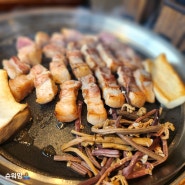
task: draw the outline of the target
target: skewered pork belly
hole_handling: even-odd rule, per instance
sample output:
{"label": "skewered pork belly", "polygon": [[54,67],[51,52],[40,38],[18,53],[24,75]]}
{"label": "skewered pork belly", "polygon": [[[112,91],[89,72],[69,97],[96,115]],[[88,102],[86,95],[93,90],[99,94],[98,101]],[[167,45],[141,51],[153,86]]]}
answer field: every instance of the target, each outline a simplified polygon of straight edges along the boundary
{"label": "skewered pork belly", "polygon": [[71,79],[71,78],[70,74],[65,64],[66,62],[66,58],[63,56],[55,56],[52,60],[49,65],[50,71],[52,75],[53,79],[55,82],[56,83],[61,84],[66,81]]}
{"label": "skewered pork belly", "polygon": [[20,75],[14,78],[15,79],[10,79],[9,81],[9,85],[11,92],[13,95],[16,101],[19,102],[24,99],[27,95],[31,93],[34,87],[34,83],[32,77],[31,79],[29,75]]}
{"label": "skewered pork belly", "polygon": [[7,72],[9,77],[12,79],[13,79],[17,76],[21,75],[22,74],[27,74],[30,70],[30,66],[28,64],[21,62],[19,58],[14,56],[15,57],[13,57],[8,60],[4,60],[2,61],[3,67]]}
{"label": "skewered pork belly", "polygon": [[60,33],[56,32],[52,34],[50,39],[50,43],[51,43],[58,46],[65,47],[65,39],[63,35]]}
{"label": "skewered pork belly", "polygon": [[103,43],[107,45],[111,45],[113,43],[117,42],[118,40],[115,35],[114,35],[109,32],[102,32],[98,34],[98,39]]}
{"label": "skewered pork belly", "polygon": [[80,47],[80,49],[83,45],[87,45],[92,48],[95,48],[98,43],[99,43],[99,40],[97,36],[93,35],[84,35],[83,38],[77,41]]}
{"label": "skewered pork belly", "polygon": [[85,35],[79,40],[73,41],[69,41],[67,44],[67,49],[70,50],[81,50],[81,48],[85,45],[86,45],[91,48],[95,48],[98,42],[98,38],[96,36],[90,35]]}
{"label": "skewered pork belly", "polygon": [[100,123],[106,120],[107,119],[107,115],[106,110],[104,107],[103,101],[101,99],[101,95],[100,90],[95,81],[95,79],[92,74],[88,74],[90,75],[85,76],[80,79],[82,83],[82,94],[85,102],[87,106],[87,121],[93,125]]}
{"label": "skewered pork belly", "polygon": [[106,64],[107,67],[111,69],[112,72],[115,72],[117,70],[118,66],[122,65],[121,64],[113,55],[108,47],[104,45],[100,44],[98,44],[97,47],[97,49],[101,57]]}
{"label": "skewered pork belly", "polygon": [[44,72],[48,71],[48,69],[43,66],[44,65],[38,64],[34,66],[33,66],[30,71],[29,76],[30,74],[31,78],[35,79],[37,75],[38,75]]}
{"label": "skewered pork belly", "polygon": [[60,96],[59,95],[60,100],[57,103],[55,109],[55,114],[58,120],[62,122],[69,122],[73,121],[78,118],[78,107],[76,102],[77,98],[78,91],[81,85],[82,84],[78,81],[73,80],[69,80],[67,81],[66,81],[60,85],[61,89]]}
{"label": "skewered pork belly", "polygon": [[81,47],[78,42],[76,42],[70,41],[72,42],[68,42],[67,45],[67,50],[71,51],[74,50],[80,50]]}
{"label": "skewered pork belly", "polygon": [[101,59],[96,49],[88,46],[87,44],[86,44],[82,46],[81,51],[85,57],[86,62],[90,68],[94,70],[97,66],[101,67],[105,67],[106,66],[105,62]]}
{"label": "skewered pork belly", "polygon": [[69,60],[69,63],[72,69],[73,73],[77,79],[81,79],[80,78],[89,74],[93,74],[92,73],[90,69],[87,64],[83,61],[81,52],[78,50],[74,50],[70,51],[67,51],[67,56]]}
{"label": "skewered pork belly", "polygon": [[52,79],[51,73],[48,71],[42,73],[38,75],[37,75],[34,81],[34,83],[36,90],[36,98],[37,96],[36,102],[40,104],[44,104],[49,102],[52,101],[57,93],[58,89],[53,80]]}
{"label": "skewered pork belly", "polygon": [[139,69],[135,70],[133,74],[134,74],[135,80],[137,85],[145,95],[146,97],[146,101],[152,103],[154,103],[155,99],[155,95],[153,89],[153,85],[152,80],[150,74],[143,69]]}
{"label": "skewered pork belly", "polygon": [[35,43],[41,48],[42,48],[48,43],[49,43],[50,38],[48,34],[44,32],[40,31],[36,33],[35,38]]}
{"label": "skewered pork belly", "polygon": [[56,57],[54,56],[59,55],[63,56],[65,53],[65,48],[66,42],[65,44],[64,36],[60,33],[56,32],[52,34],[51,37],[47,43],[47,44],[44,45],[43,49],[43,53],[44,53],[46,57],[51,58]]}
{"label": "skewered pork belly", "polygon": [[52,101],[57,93],[58,89],[53,80],[52,77],[51,73],[43,66],[39,64],[33,67],[30,72],[30,76],[34,79],[34,85],[36,89],[36,98],[37,96],[36,102],[40,104],[44,104],[49,102]]}
{"label": "skewered pork belly", "polygon": [[61,46],[53,44],[54,43],[49,43],[43,47],[43,52],[46,57],[51,58],[55,57],[57,55],[61,55],[62,57],[65,53],[65,48]]}
{"label": "skewered pork belly", "polygon": [[95,73],[96,76],[99,82],[99,84],[102,90],[104,101],[105,99],[105,104],[111,107],[116,108],[122,107],[122,106],[125,101],[124,95],[123,94],[120,89],[120,88],[117,83],[115,78],[113,74],[112,76],[110,69],[106,68],[96,68]]}
{"label": "skewered pork belly", "polygon": [[138,56],[134,51],[133,49],[127,46],[122,43],[115,43],[110,46],[113,51],[114,52],[116,57],[117,57],[119,61],[121,61],[124,66],[129,68],[133,71],[140,68],[142,69],[143,68],[141,59]]}
{"label": "skewered pork belly", "polygon": [[146,101],[153,103],[155,99],[153,91],[153,87],[151,81],[150,75],[146,72],[143,69],[142,63],[140,59],[133,49],[119,41],[115,36],[109,33],[103,33],[99,35],[100,40],[101,40],[110,47],[113,52],[118,60],[122,62],[123,66],[130,69],[130,70],[135,71],[133,74],[135,78],[135,81],[137,85],[145,95],[146,97]]}
{"label": "skewered pork belly", "polygon": [[[97,44],[99,41],[99,37],[98,39],[97,35],[90,34],[86,34],[86,36],[85,34],[82,40],[83,45],[84,44],[88,44],[90,46],[96,46],[93,44]],[[91,45],[92,44],[94,45]]]}
{"label": "skewered pork belly", "polygon": [[26,63],[30,65],[35,65],[41,63],[42,55],[42,51],[40,47],[33,41],[30,39],[26,37],[20,36],[22,37],[18,37],[16,45],[18,52],[18,56],[22,62]]}
{"label": "skewered pork belly", "polygon": [[19,36],[17,39],[16,45],[16,49],[19,50],[27,46],[33,45],[34,43],[34,41],[29,38],[25,36]]}
{"label": "skewered pork belly", "polygon": [[79,32],[78,31],[73,29],[64,28],[60,30],[62,31],[61,32],[64,37],[65,41],[68,42],[72,42],[77,41],[83,38],[83,35]]}
{"label": "skewered pork belly", "polygon": [[118,76],[118,81],[120,85],[124,87],[126,91],[126,94],[125,94],[130,104],[137,107],[142,107],[144,104],[146,100],[146,96],[145,95],[139,88],[136,84],[133,74],[133,73],[130,68],[125,67],[121,66],[123,67],[119,67],[117,73],[119,77]]}
{"label": "skewered pork belly", "polygon": [[133,70],[137,69],[138,68],[142,68],[142,63],[140,58],[134,50],[126,44],[122,42],[114,35],[110,33],[106,32],[103,32],[98,35],[99,40],[108,46],[114,54],[119,61],[123,63],[123,65],[128,67]]}

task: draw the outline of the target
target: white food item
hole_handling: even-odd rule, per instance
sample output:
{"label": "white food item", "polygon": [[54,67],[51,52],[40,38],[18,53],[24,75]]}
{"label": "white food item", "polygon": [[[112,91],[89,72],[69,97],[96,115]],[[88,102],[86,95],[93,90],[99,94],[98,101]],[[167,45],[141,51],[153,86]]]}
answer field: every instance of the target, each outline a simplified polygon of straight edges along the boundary
{"label": "white food item", "polygon": [[7,74],[5,70],[0,69],[0,104],[0,128],[9,123],[16,114],[24,110],[27,106],[27,104],[21,104],[15,101],[15,100],[9,88],[8,81],[8,79]]}

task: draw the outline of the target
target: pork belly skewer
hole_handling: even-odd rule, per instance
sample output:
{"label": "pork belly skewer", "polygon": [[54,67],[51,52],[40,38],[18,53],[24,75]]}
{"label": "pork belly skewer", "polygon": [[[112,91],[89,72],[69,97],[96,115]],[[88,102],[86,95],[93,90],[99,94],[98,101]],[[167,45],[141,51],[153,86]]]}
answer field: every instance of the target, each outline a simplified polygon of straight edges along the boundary
{"label": "pork belly skewer", "polygon": [[109,32],[103,31],[104,32],[100,32],[98,35],[98,39],[103,43],[110,46],[111,44],[116,43],[121,41],[116,37],[117,36]]}
{"label": "pork belly skewer", "polygon": [[64,28],[60,30],[62,31],[61,32],[67,45],[67,49],[70,50],[76,50],[76,49],[80,50],[83,45],[87,45],[93,47],[95,47],[97,44],[99,40],[97,36],[93,35],[91,35],[83,34],[78,31],[73,29]]}
{"label": "pork belly skewer", "polygon": [[22,62],[26,63],[33,66],[34,65],[41,63],[42,55],[42,51],[41,49],[34,41],[27,37],[21,36],[19,37],[18,38],[16,43],[16,47],[18,52],[18,56]]}
{"label": "pork belly skewer", "polygon": [[36,64],[38,65],[33,66],[31,69],[29,74],[32,79],[33,77],[33,79],[38,75],[44,72],[48,71],[48,69],[42,65],[40,64]]}
{"label": "pork belly skewer", "polygon": [[45,104],[53,100],[55,96],[57,93],[58,89],[53,80],[52,79],[51,73],[49,71],[45,71],[47,72],[44,72],[37,76],[36,77],[34,81],[34,83],[36,90],[36,98],[37,96],[36,102],[40,104]]}
{"label": "pork belly skewer", "polygon": [[73,42],[77,41],[83,38],[83,35],[81,33],[74,29],[62,28],[61,31],[62,35],[63,35],[65,40],[67,43],[72,42]]}
{"label": "pork belly skewer", "polygon": [[65,55],[65,48],[58,45],[56,45],[52,43],[49,43],[43,47],[43,51],[44,55],[48,58],[52,58],[56,56],[57,55],[63,55],[61,56]]}
{"label": "pork belly skewer", "polygon": [[96,47],[99,42],[99,38],[95,35],[87,34],[83,34],[82,36],[82,33],[80,39],[78,38],[74,40],[72,40],[69,42],[68,43],[69,47],[70,45],[72,46],[76,46],[76,49],[80,50],[85,44],[89,49],[94,49],[94,51]]}
{"label": "pork belly skewer", "polygon": [[28,74],[30,70],[30,66],[28,64],[21,62],[19,58],[15,56],[12,57],[8,60],[6,60],[6,59],[2,61],[3,67],[7,72],[10,79],[13,79],[18,76],[24,74]]}
{"label": "pork belly skewer", "polygon": [[51,43],[58,46],[65,47],[66,43],[64,36],[60,33],[56,32],[55,32],[51,35],[50,42]]}
{"label": "pork belly skewer", "polygon": [[138,107],[142,107],[144,104],[146,100],[146,96],[145,95],[139,88],[136,84],[133,74],[131,70],[131,69],[121,66],[123,67],[119,67],[117,73],[119,77],[118,76],[118,81],[120,85],[124,87],[126,91],[125,94],[129,102],[128,103],[134,106]]}
{"label": "pork belly skewer", "polygon": [[95,73],[96,76],[99,82],[99,84],[102,90],[104,101],[105,99],[105,104],[111,107],[116,108],[120,108],[124,104],[125,100],[124,96],[120,89],[114,76],[114,75],[111,74],[111,70],[107,68],[96,68]]}
{"label": "pork belly skewer", "polygon": [[92,49],[93,48],[95,49],[98,42],[98,38],[96,36],[92,35],[84,35],[82,38],[82,39],[74,41],[71,41],[67,43],[67,49],[70,50],[81,50],[81,48],[85,45],[86,45]]}
{"label": "pork belly skewer", "polygon": [[96,49],[87,45],[86,43],[85,46],[84,44],[81,48],[81,51],[85,58],[85,60],[89,67],[93,70],[98,66],[100,67],[104,67],[106,66],[105,62],[101,59]]}
{"label": "pork belly skewer", "polygon": [[115,72],[117,70],[118,66],[122,65],[121,64],[113,55],[111,52],[111,50],[106,46],[102,44],[98,44],[96,48],[98,51],[101,57],[106,64],[107,67],[111,69],[112,72]]}
{"label": "pork belly skewer", "polygon": [[53,33],[51,36],[51,37],[48,43],[44,46],[42,52],[43,50],[44,55],[49,58],[52,58],[56,56],[57,54],[57,56],[61,56],[61,57],[65,55],[65,49],[66,51],[65,47],[66,43],[64,39],[64,36],[60,33]]}
{"label": "pork belly skewer", "polygon": [[81,52],[78,50],[75,50],[71,51],[67,51],[67,56],[69,60],[69,63],[72,69],[73,73],[77,79],[81,79],[80,78],[85,76],[89,74],[92,74],[92,72],[87,64],[83,61]]}
{"label": "pork belly skewer", "polygon": [[94,75],[90,74],[86,76],[85,76],[80,79],[82,83],[82,94],[85,102],[87,106],[87,120],[90,124],[94,125],[102,122],[106,120],[107,119],[107,115],[106,111],[104,107],[103,101],[101,99],[101,95],[100,90],[95,81]]}
{"label": "pork belly skewer", "polygon": [[58,89],[53,80],[52,77],[51,73],[44,67],[42,65],[38,64],[33,67],[30,72],[30,76],[34,79],[34,85],[36,89],[36,98],[37,96],[36,102],[40,104],[44,104],[49,102],[52,101],[57,93]]}
{"label": "pork belly skewer", "polygon": [[44,32],[40,31],[36,33],[35,38],[35,43],[41,48],[42,48],[48,43],[49,43],[50,38],[48,34]]}
{"label": "pork belly skewer", "polygon": [[80,41],[83,37],[83,35],[79,32],[77,30],[67,29],[62,29],[61,31],[63,34],[64,38],[66,42],[66,46],[67,50],[80,50],[81,46],[79,42],[79,39]]}
{"label": "pork belly skewer", "polygon": [[130,70],[134,71],[133,76],[134,74],[135,80],[137,85],[145,95],[146,97],[146,101],[152,103],[155,101],[155,97],[153,91],[153,87],[150,75],[143,69],[143,66],[141,60],[138,55],[134,52],[134,50],[125,44],[121,42],[113,35],[109,33],[103,33],[99,35],[100,39],[101,40],[110,47],[113,52],[118,59],[122,62],[124,66],[129,68]]}
{"label": "pork belly skewer", "polygon": [[[30,65],[21,61],[19,58],[14,56],[9,60],[3,60],[3,66],[6,70],[10,78],[9,83],[10,89],[16,101],[19,102],[25,98],[29,93],[31,93],[34,87],[34,84],[32,76],[29,74],[28,74],[30,70]],[[17,42],[17,47],[18,49],[28,47],[35,44],[28,38],[24,37],[20,37]]]}
{"label": "pork belly skewer", "polygon": [[122,42],[114,35],[110,33],[106,32],[101,32],[98,37],[100,41],[109,46],[110,49],[114,54],[118,60],[124,64],[124,66],[126,66],[133,70],[137,69],[138,68],[143,68],[142,65],[142,63],[140,57],[136,54],[134,50],[126,44]]}
{"label": "pork belly skewer", "polygon": [[42,52],[43,50],[44,55],[48,58],[52,58],[56,56],[61,56],[61,57],[65,55],[65,51],[66,52],[64,39],[62,35],[58,33],[54,33],[51,37],[50,41],[49,42],[49,43],[44,46]]}
{"label": "pork belly skewer", "polygon": [[[19,58],[14,56],[9,60],[3,60],[3,65],[7,72],[10,78],[9,83],[10,89],[16,101],[19,102],[25,98],[29,93],[31,93],[34,87],[33,78],[28,74],[30,70],[30,65],[21,61]],[[17,42],[17,46],[18,50],[21,50],[21,52],[25,52],[20,48],[31,47],[36,47],[33,41],[26,37],[19,37],[18,41]]]}
{"label": "pork belly skewer", "polygon": [[78,91],[81,86],[81,83],[78,81],[73,80],[69,80],[64,82],[60,85],[61,89],[60,96],[59,95],[60,100],[57,103],[55,107],[55,114],[57,119],[62,122],[69,122],[73,121],[78,118],[78,107],[76,102],[77,98]]}
{"label": "pork belly skewer", "polygon": [[133,74],[135,78],[135,80],[137,85],[145,95],[146,97],[146,101],[150,103],[154,103],[155,99],[155,95],[153,89],[153,85],[151,77],[149,73],[143,69],[138,69],[134,71]]}
{"label": "pork belly skewer", "polygon": [[133,71],[139,69],[143,69],[142,61],[141,60],[137,54],[135,53],[133,49],[127,46],[122,43],[118,43],[114,44],[110,46],[112,51],[113,51],[115,55],[124,66],[129,68]]}
{"label": "pork belly skewer", "polygon": [[16,101],[19,102],[24,99],[27,95],[31,93],[34,88],[34,83],[32,78],[28,75],[20,75],[14,78],[15,79],[10,79],[9,81],[9,85],[11,92],[13,95]]}
{"label": "pork belly skewer", "polygon": [[50,71],[52,75],[53,79],[55,82],[56,83],[61,84],[66,81],[71,79],[70,73],[69,72],[65,64],[66,62],[65,63],[66,59],[65,56],[54,56],[52,60],[49,65]]}
{"label": "pork belly skewer", "polygon": [[142,62],[138,55],[133,51],[133,49],[127,46],[122,43],[117,43],[119,44],[114,44],[110,46],[112,51],[113,51],[115,55],[124,66],[129,68],[133,71],[140,68],[141,70],[143,67]]}
{"label": "pork belly skewer", "polygon": [[105,110],[103,102],[101,99],[101,97],[100,90],[95,81],[95,79],[93,75],[92,76],[92,72],[86,63],[83,62],[81,53],[77,50],[72,50],[74,51],[68,51],[67,54],[69,59],[69,63],[76,78],[82,82],[82,87],[81,87],[84,100],[87,106],[87,121],[93,125],[106,120],[107,116],[106,110]]}

